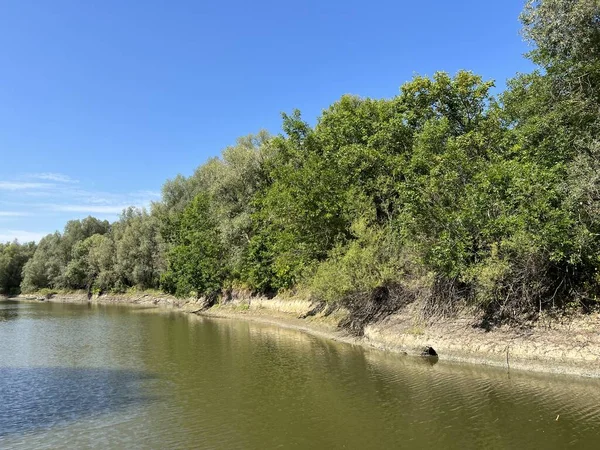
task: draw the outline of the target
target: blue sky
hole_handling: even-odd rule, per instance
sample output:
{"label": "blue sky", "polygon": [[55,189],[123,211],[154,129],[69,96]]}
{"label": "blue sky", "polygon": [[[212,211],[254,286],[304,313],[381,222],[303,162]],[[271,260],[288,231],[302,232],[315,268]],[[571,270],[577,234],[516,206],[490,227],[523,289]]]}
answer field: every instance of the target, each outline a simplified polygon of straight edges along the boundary
{"label": "blue sky", "polygon": [[199,165],[241,136],[264,128],[274,133],[280,132],[280,113],[299,108],[311,124],[321,111],[345,93],[376,97],[392,97],[414,74],[431,75],[440,69],[452,73],[464,68],[496,81],[499,90],[514,73],[531,71],[532,66],[522,55],[528,48],[519,35],[518,15],[524,3],[520,0],[496,2],[466,1],[310,1],[298,2],[266,1],[128,1],[2,0],[0,8],[0,242],[12,239],[30,240],[62,228],[67,220],[92,215],[114,221],[123,207],[130,205],[144,206],[159,198],[162,182],[180,173],[188,176]]}

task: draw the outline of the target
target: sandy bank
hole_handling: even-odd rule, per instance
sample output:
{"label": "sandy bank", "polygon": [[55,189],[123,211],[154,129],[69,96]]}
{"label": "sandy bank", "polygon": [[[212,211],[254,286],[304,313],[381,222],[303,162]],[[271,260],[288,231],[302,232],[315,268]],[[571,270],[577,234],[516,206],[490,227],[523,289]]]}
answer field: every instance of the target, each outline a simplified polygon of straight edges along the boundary
{"label": "sandy bank", "polygon": [[[339,310],[325,317],[322,313],[303,319],[299,318],[312,308],[310,302],[302,299],[288,299],[242,298],[225,305],[218,305],[202,311],[202,303],[193,299],[178,299],[168,295],[139,293],[134,294],[94,296],[89,302],[99,304],[118,304],[175,309],[217,318],[249,320],[297,330],[330,339],[396,353],[419,356],[425,346],[431,346],[438,352],[440,361],[452,361],[522,370],[593,377],[600,377],[600,314],[573,317],[566,319],[541,320],[534,326],[524,330],[507,327],[498,328],[488,332],[476,326],[476,319],[467,313],[455,318],[424,321],[418,311],[419,306],[414,304],[378,323],[367,326],[363,337],[354,337],[336,326],[345,313]],[[62,294],[45,301],[73,303],[88,303],[86,294]],[[16,300],[40,301],[44,297],[20,296]]]}

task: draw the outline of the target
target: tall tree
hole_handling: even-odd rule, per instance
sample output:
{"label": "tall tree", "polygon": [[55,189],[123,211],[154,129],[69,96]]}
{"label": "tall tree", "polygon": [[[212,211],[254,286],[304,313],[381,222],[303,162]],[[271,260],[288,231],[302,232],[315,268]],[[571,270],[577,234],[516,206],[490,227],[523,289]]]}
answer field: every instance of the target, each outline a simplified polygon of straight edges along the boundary
{"label": "tall tree", "polygon": [[164,289],[179,296],[186,296],[194,294],[198,297],[204,296],[211,301],[215,300],[221,288],[221,284],[225,277],[225,268],[223,264],[225,255],[225,251],[221,244],[218,225],[212,213],[210,200],[207,194],[198,194],[183,212],[178,227],[171,236],[171,247],[167,255],[167,270],[162,277],[161,284]]}

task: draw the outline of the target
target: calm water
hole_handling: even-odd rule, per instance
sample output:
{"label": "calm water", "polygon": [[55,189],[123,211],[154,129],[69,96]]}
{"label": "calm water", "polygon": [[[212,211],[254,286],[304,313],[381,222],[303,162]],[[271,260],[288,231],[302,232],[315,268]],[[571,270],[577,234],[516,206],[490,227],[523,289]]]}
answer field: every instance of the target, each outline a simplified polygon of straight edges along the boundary
{"label": "calm water", "polygon": [[509,378],[504,371],[440,363],[433,365],[424,360],[380,353],[316,338],[294,331],[245,322],[202,318],[189,315],[114,307],[0,302],[0,449],[75,448],[219,448],[224,449],[319,448],[507,448],[600,448],[600,381],[512,373]]}

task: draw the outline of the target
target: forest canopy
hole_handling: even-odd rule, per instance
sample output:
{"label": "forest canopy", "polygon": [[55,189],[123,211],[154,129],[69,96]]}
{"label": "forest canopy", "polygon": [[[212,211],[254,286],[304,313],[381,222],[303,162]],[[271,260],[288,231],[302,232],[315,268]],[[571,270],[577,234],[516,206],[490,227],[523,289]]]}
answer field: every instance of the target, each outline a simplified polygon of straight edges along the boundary
{"label": "forest canopy", "polygon": [[600,6],[598,0],[529,0],[522,13],[523,35],[533,46],[529,56],[539,70],[515,76],[501,94],[492,96],[493,82],[468,71],[414,77],[391,99],[375,99],[346,95],[324,110],[313,127],[296,111],[283,115],[282,134],[273,137],[264,131],[241,139],[199,167],[190,177],[179,176],[164,183],[161,199],[148,211],[129,208],[114,224],[92,218],[68,222],[63,232],[46,236],[37,244],[0,244],[0,293],[34,292],[43,289],[86,289],[90,292],[122,292],[128,288],[159,289],[180,296],[198,296],[215,300],[233,288],[266,295],[300,290],[314,300],[356,307],[384,289],[389,298],[423,298],[429,306],[448,312],[461,303],[481,308],[489,320],[503,321],[566,305],[591,306],[600,293]]}

